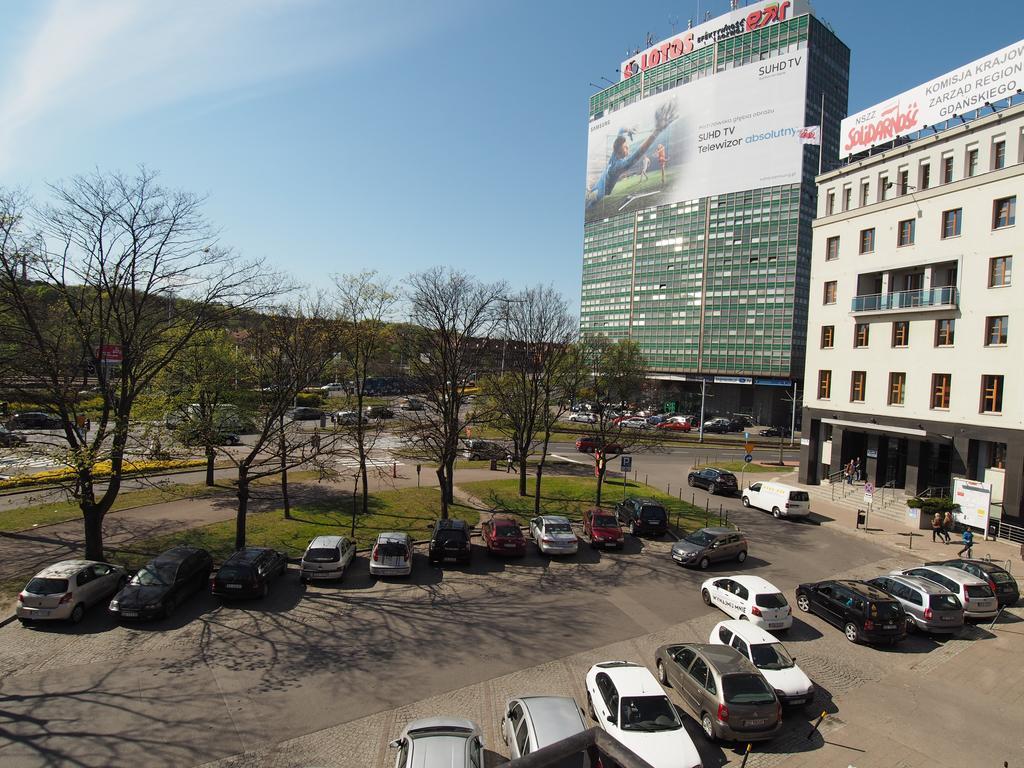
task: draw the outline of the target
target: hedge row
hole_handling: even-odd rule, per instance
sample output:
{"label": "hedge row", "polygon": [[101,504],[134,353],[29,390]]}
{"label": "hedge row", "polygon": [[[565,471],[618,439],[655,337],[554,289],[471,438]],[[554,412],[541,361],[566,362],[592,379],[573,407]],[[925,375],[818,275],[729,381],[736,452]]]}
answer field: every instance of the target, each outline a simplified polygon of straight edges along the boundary
{"label": "hedge row", "polygon": [[[75,479],[75,473],[73,469],[66,467],[31,474],[19,475],[0,481],[0,490],[37,485],[47,485],[71,481]],[[173,459],[169,460],[125,460],[123,473],[136,473],[187,468],[201,466],[206,463],[204,459]],[[111,462],[98,462],[93,469],[93,477],[100,480],[109,477]]]}

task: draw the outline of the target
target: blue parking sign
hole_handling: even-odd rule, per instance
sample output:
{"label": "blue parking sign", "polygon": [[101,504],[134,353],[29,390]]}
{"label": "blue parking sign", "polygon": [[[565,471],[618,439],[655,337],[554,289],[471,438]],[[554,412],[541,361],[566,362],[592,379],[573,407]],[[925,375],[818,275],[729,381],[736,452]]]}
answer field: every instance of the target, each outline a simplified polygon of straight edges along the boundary
{"label": "blue parking sign", "polygon": [[632,466],[632,457],[627,455],[620,456],[620,471],[627,472],[631,470]]}

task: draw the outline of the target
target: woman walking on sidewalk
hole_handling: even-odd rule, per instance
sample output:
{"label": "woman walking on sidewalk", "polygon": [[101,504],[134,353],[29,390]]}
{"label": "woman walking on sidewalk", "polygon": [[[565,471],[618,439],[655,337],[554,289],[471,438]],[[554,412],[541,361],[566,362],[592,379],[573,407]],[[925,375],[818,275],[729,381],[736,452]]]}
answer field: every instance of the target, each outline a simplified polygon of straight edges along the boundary
{"label": "woman walking on sidewalk", "polygon": [[947,511],[943,519],[942,526],[942,534],[947,545],[951,542],[950,530],[951,532],[953,529],[954,523],[952,515],[950,511]]}
{"label": "woman walking on sidewalk", "polygon": [[942,513],[936,512],[933,516],[931,523],[932,531],[932,541],[935,542],[937,536],[943,536],[942,527]]}

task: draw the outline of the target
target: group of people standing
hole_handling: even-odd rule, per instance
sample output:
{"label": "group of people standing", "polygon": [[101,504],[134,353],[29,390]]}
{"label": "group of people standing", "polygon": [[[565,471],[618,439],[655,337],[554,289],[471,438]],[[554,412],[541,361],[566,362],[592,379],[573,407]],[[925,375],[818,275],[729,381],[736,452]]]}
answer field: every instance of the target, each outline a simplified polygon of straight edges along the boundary
{"label": "group of people standing", "polygon": [[852,484],[855,482],[859,482],[861,478],[861,466],[859,457],[852,459],[844,466],[844,479],[847,484]]}

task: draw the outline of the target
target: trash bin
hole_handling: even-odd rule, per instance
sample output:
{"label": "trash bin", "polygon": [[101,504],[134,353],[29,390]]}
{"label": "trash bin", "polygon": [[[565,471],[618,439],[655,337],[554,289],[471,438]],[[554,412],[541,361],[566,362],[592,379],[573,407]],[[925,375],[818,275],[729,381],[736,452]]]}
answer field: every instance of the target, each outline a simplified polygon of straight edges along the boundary
{"label": "trash bin", "polygon": [[326,422],[327,418],[326,414],[321,414],[320,419],[320,425],[321,429],[326,427]]}
{"label": "trash bin", "polygon": [[862,509],[857,509],[857,519],[856,526],[858,529],[862,527],[866,527],[867,511]]}
{"label": "trash bin", "polygon": [[497,471],[497,459],[493,458],[491,459],[490,460],[490,470],[493,471]]}

